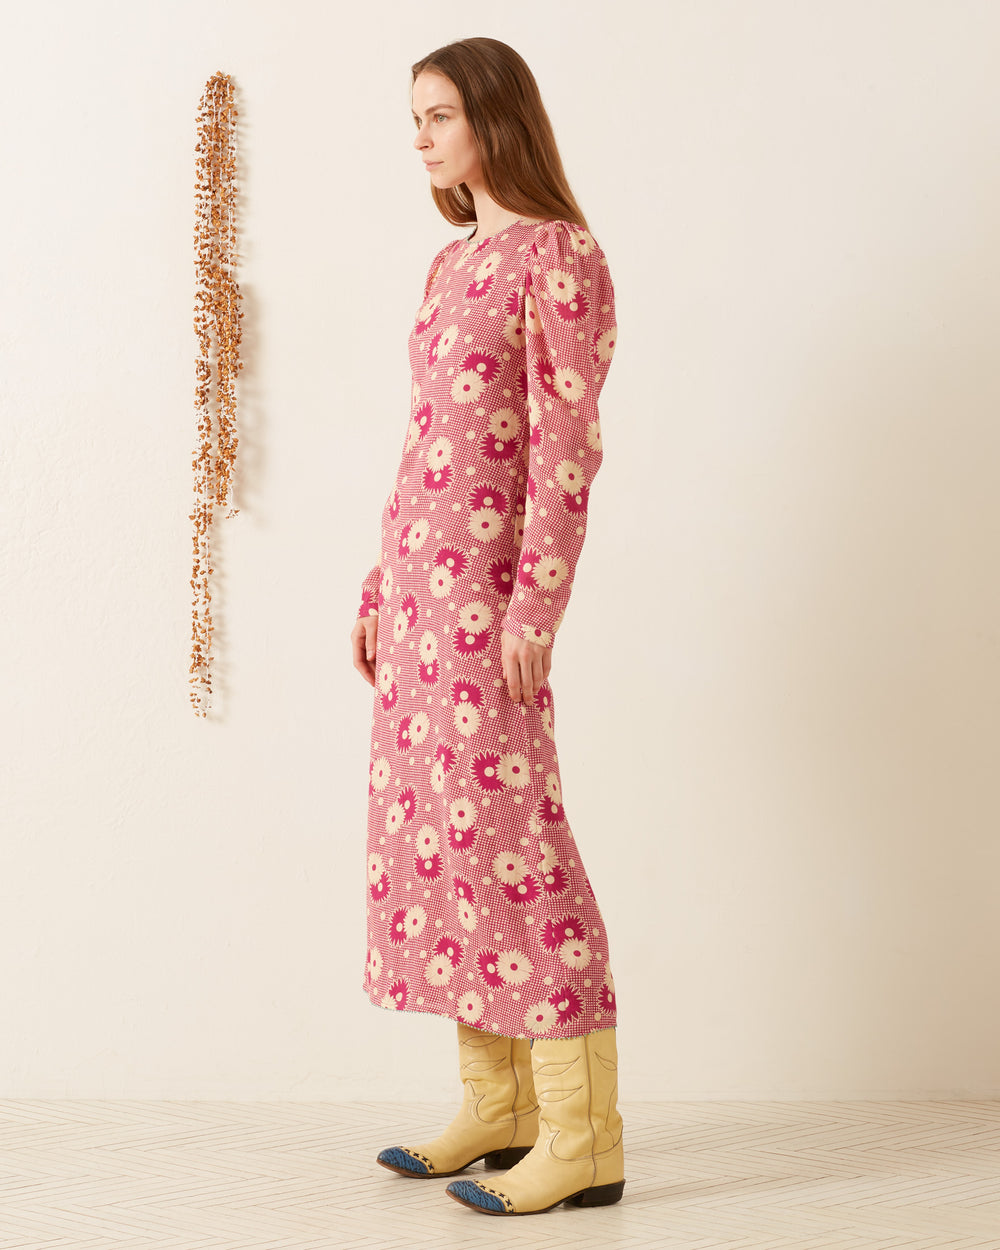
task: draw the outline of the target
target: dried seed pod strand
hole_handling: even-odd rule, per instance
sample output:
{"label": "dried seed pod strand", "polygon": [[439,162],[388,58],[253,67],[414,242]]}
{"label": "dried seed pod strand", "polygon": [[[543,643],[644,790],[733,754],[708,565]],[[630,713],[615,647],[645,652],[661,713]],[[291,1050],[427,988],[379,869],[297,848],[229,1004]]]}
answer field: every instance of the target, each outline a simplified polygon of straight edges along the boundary
{"label": "dried seed pod strand", "polygon": [[[194,326],[200,353],[195,362],[195,409],[197,416],[197,445],[193,454],[195,506],[189,517],[193,524],[191,664],[189,668],[190,698],[196,714],[205,717],[211,706],[212,617],[209,578],[215,571],[211,559],[210,538],[215,506],[230,505],[226,517],[238,516],[239,509],[231,506],[237,445],[236,380],[243,363],[240,357],[242,297],[234,276],[237,255],[236,192],[236,116],[233,81],[219,71],[209,79],[199,103],[194,239],[196,280]],[[213,389],[212,348],[216,348],[214,396],[219,428],[213,430],[212,411]]]}

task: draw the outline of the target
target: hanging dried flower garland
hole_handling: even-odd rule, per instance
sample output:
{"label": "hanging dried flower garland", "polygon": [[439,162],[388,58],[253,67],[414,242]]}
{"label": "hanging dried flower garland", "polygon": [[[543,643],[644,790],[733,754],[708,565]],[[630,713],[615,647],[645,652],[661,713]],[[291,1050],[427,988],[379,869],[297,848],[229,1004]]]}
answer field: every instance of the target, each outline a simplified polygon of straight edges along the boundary
{"label": "hanging dried flower garland", "polygon": [[[195,257],[196,288],[194,326],[202,349],[196,363],[196,411],[198,415],[198,445],[192,463],[195,473],[196,510],[188,516],[194,521],[193,605],[190,696],[196,713],[204,717],[211,705],[211,642],[213,629],[209,577],[212,573],[209,538],[215,507],[230,504],[237,446],[235,380],[243,364],[239,357],[242,312],[240,290],[233,276],[236,256],[236,167],[234,87],[230,76],[218,72],[210,78],[199,103],[196,194]],[[218,423],[216,445],[213,449],[211,368],[210,353],[213,337],[216,349],[216,399]],[[226,517],[236,516],[240,509],[231,507]]]}

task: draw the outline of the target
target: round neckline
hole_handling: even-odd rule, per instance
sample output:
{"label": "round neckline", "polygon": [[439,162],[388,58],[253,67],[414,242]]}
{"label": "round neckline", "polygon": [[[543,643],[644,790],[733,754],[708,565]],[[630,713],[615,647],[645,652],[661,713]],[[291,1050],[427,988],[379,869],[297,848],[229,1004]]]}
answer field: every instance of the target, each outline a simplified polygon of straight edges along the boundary
{"label": "round neckline", "polygon": [[532,221],[528,223],[522,215],[493,233],[480,238],[473,236],[464,236],[464,242],[477,246],[499,236],[514,227],[523,224],[530,224],[536,226],[544,224],[544,221]]}

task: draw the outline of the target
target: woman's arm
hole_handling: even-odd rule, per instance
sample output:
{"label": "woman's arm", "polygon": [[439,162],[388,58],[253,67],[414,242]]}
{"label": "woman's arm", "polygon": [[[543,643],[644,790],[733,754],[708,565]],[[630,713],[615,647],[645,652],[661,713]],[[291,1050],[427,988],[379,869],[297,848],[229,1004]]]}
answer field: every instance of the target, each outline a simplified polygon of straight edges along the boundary
{"label": "woman's arm", "polygon": [[613,355],[617,333],[613,285],[603,252],[588,233],[559,221],[549,222],[528,253],[525,277],[526,379],[530,428],[523,536],[516,578],[502,627],[510,634],[550,651],[569,602],[577,562],[585,539],[589,492],[603,457],[597,401]]}

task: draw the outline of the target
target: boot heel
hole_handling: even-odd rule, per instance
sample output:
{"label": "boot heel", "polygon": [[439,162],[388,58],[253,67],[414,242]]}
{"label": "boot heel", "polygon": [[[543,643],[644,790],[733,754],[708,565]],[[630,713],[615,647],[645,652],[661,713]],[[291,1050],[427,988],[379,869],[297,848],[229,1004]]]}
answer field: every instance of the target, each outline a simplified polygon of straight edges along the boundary
{"label": "boot heel", "polygon": [[485,1157],[485,1167],[510,1169],[530,1152],[533,1147],[523,1146],[521,1147],[510,1147],[488,1153]]}
{"label": "boot heel", "polygon": [[568,1200],[573,1204],[582,1207],[593,1207],[613,1204],[622,1199],[625,1183],[625,1179],[617,1182],[593,1186],[573,1196]]}

